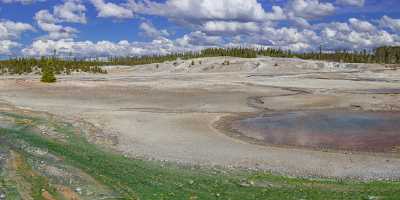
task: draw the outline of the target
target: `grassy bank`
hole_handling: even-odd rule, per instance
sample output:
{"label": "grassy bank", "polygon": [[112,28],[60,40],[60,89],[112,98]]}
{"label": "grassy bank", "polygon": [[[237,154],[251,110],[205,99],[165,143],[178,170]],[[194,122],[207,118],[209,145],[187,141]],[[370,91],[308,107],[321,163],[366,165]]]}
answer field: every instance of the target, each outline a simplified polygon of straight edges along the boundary
{"label": "grassy bank", "polygon": [[[268,173],[242,171],[238,170],[231,171],[220,169],[207,169],[196,167],[185,167],[157,162],[132,159],[113,153],[107,152],[94,145],[87,142],[72,125],[66,123],[50,121],[44,119],[31,117],[27,118],[18,115],[7,113],[0,114],[14,119],[17,125],[10,128],[0,128],[0,140],[4,141],[3,144],[23,154],[26,149],[23,144],[27,144],[33,147],[41,149],[60,158],[67,164],[78,168],[85,172],[98,181],[121,195],[121,199],[228,199],[275,199],[279,200],[288,199],[398,199],[400,195],[400,184],[391,182],[371,182],[365,183],[353,181],[315,180],[292,178],[272,175]],[[34,128],[40,125],[52,126],[53,131],[67,139],[60,140],[55,137],[46,137],[36,132]],[[24,154],[29,157],[29,152]]]}

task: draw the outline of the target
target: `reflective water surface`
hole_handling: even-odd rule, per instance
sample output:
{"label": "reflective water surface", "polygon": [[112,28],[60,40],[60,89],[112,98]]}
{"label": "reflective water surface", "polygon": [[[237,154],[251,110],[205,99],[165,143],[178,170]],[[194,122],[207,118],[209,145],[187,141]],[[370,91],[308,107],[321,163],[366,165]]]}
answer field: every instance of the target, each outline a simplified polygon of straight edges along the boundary
{"label": "reflective water surface", "polygon": [[266,144],[289,146],[324,149],[352,150],[356,151],[379,152],[390,152],[400,150],[400,113],[384,112],[335,111],[302,111],[266,114],[259,116],[236,121],[232,124],[232,128],[246,136],[257,139]]}

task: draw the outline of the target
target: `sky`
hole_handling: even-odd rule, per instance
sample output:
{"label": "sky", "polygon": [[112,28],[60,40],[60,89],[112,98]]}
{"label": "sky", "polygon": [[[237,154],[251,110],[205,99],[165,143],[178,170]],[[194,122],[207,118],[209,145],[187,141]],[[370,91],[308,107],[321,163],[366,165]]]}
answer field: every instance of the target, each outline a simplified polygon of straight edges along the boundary
{"label": "sky", "polygon": [[325,51],[344,50],[371,50],[379,46],[389,46],[400,45],[400,0],[0,0],[0,57],[29,56],[37,57],[51,55],[56,51],[57,55],[68,55],[80,57],[132,56],[190,51],[197,51],[204,48],[217,47],[269,47],[287,49],[298,52],[317,51],[321,45]]}

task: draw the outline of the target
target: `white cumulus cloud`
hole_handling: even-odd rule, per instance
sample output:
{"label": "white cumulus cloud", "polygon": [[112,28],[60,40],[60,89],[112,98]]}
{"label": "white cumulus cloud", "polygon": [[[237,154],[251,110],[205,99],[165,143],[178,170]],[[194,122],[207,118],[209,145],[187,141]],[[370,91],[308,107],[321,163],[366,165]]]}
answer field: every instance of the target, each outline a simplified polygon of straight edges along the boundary
{"label": "white cumulus cloud", "polygon": [[333,14],[334,10],[335,12],[335,7],[330,3],[326,2],[326,3],[321,2],[318,0],[292,0],[289,4],[289,11],[293,13],[294,16],[299,17],[306,19],[310,19],[322,17]]}
{"label": "white cumulus cloud", "polygon": [[11,21],[7,20],[2,20],[4,21],[0,21],[0,55],[7,55],[11,54],[13,49],[21,46],[22,45],[15,41],[18,40],[23,32],[32,31],[36,30],[29,24],[18,22]]}
{"label": "white cumulus cloud", "polygon": [[64,22],[77,23],[81,23],[86,24],[86,13],[85,15],[86,8],[81,2],[80,0],[66,0],[63,4],[54,6],[52,14],[49,10],[41,10],[36,13],[34,17],[39,27],[44,31],[48,33],[44,38],[53,39],[60,39],[73,38],[79,31],[73,27],[67,26],[60,24]]}
{"label": "white cumulus cloud", "polygon": [[113,56],[136,56],[141,55],[166,54],[176,52],[193,51],[202,49],[202,48],[218,46],[222,43],[221,38],[216,36],[209,36],[199,31],[189,33],[178,39],[172,40],[162,37],[157,38],[149,42],[129,42],[125,40],[117,42],[106,41],[106,40],[97,42],[87,41],[77,41],[73,39],[61,39],[57,40],[45,39],[40,39],[35,41],[30,45],[22,49],[22,55],[29,56],[36,56],[34,57],[52,55],[55,49],[60,56],[67,56],[71,54],[78,57],[90,57]]}
{"label": "white cumulus cloud", "polygon": [[86,7],[78,0],[66,0],[64,4],[58,5],[54,7],[54,15],[61,20],[65,21],[66,22],[81,23],[85,24],[87,22],[86,17],[85,10],[86,12]]}
{"label": "white cumulus cloud", "polygon": [[179,45],[182,46],[196,46],[200,47],[205,46],[220,46],[223,42],[223,41],[222,37],[218,36],[208,36],[207,34],[200,31],[197,31],[186,34],[181,38],[179,38],[176,40]]}
{"label": "white cumulus cloud", "polygon": [[202,29],[205,32],[209,33],[228,34],[252,33],[258,32],[260,29],[260,24],[253,22],[247,22],[227,21],[207,21],[207,22],[203,24]]}
{"label": "white cumulus cloud", "polygon": [[44,37],[52,39],[70,38],[75,36],[75,35],[78,31],[72,27],[64,26],[55,23],[61,22],[60,20],[56,18],[47,10],[39,10],[35,15],[35,19],[38,25],[42,30],[47,32],[49,34],[48,35]]}
{"label": "white cumulus cloud", "polygon": [[16,48],[17,47],[21,46],[20,44],[14,41],[8,40],[0,40],[0,55],[10,55],[12,53],[12,49]]}
{"label": "white cumulus cloud", "polygon": [[135,0],[128,0],[127,6],[132,10],[139,13],[146,14],[164,16],[175,20],[195,23],[199,21],[216,20],[243,21],[253,21],[276,20],[280,20],[286,18],[283,9],[278,6],[272,6],[272,12],[266,12],[262,6],[262,4],[256,0],[217,0],[219,1],[211,0],[168,0],[164,3],[158,3],[151,1],[138,2]]}
{"label": "white cumulus cloud", "polygon": [[145,36],[152,38],[167,37],[170,35],[168,31],[164,29],[162,30],[158,30],[152,23],[148,22],[142,22],[139,27],[143,32]]}
{"label": "white cumulus cloud", "polygon": [[325,48],[334,49],[369,49],[374,48],[379,46],[392,45],[399,45],[400,43],[397,34],[391,34],[384,30],[378,30],[372,23],[353,18],[350,18],[348,23],[342,23],[334,22],[329,24],[325,24],[321,26],[321,40],[323,41]]}
{"label": "white cumulus cloud", "polygon": [[21,33],[28,31],[33,31],[35,30],[31,25],[26,23],[16,22],[8,20],[3,20],[5,21],[0,21],[0,40],[6,40],[17,39],[20,37]]}
{"label": "white cumulus cloud", "polygon": [[350,18],[349,21],[350,24],[356,31],[361,32],[372,32],[376,31],[376,27],[374,25],[367,21],[363,21],[355,18]]}
{"label": "white cumulus cloud", "polygon": [[122,6],[114,3],[108,2],[103,1],[105,0],[91,0],[92,3],[98,12],[98,16],[101,17],[108,18],[106,17],[119,18],[132,18],[134,15],[133,11]]}
{"label": "white cumulus cloud", "polygon": [[390,28],[391,30],[400,32],[400,19],[394,19],[389,17],[385,15],[385,16],[382,17],[380,21],[380,25],[384,27]]}

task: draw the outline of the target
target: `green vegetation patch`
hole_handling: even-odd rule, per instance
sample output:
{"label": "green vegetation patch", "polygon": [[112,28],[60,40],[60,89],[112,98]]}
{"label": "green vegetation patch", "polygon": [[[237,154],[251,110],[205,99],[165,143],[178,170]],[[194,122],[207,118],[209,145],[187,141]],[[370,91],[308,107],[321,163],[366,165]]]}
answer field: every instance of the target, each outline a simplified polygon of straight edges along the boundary
{"label": "green vegetation patch", "polygon": [[212,169],[189,166],[179,166],[175,164],[140,160],[127,158],[121,155],[105,151],[87,141],[74,131],[72,124],[59,123],[55,126],[50,123],[58,131],[69,135],[68,142],[61,142],[47,138],[31,131],[30,127],[6,129],[0,129],[0,136],[3,141],[23,141],[33,146],[47,151],[63,159],[65,163],[79,168],[100,182],[122,195],[122,199],[236,199],[240,200],[251,199],[275,199],[279,200],[286,199],[397,199],[400,195],[400,184],[396,182],[385,182],[381,181],[364,183],[364,182],[290,178],[282,176],[277,176],[262,172],[252,172],[237,170]]}
{"label": "green vegetation patch", "polygon": [[56,82],[56,78],[54,74],[53,69],[51,67],[47,67],[42,69],[42,75],[41,80],[42,82],[51,83]]}
{"label": "green vegetation patch", "polygon": [[21,199],[18,192],[15,182],[11,180],[6,176],[8,176],[6,167],[6,163],[9,156],[9,148],[4,144],[0,141],[0,199],[3,200],[3,199],[8,200],[19,200]]}
{"label": "green vegetation patch", "polygon": [[0,174],[0,197],[5,197],[1,200],[5,199],[6,200],[20,200],[21,198],[18,192],[18,190],[16,186],[16,183],[11,180],[10,180],[2,174],[1,176]]}
{"label": "green vegetation patch", "polygon": [[0,74],[17,74],[36,73],[38,74],[46,72],[46,68],[51,68],[54,74],[64,74],[69,75],[73,72],[78,72],[99,73],[104,74],[108,72],[100,67],[105,62],[97,61],[71,60],[66,60],[54,57],[43,57],[39,59],[33,58],[19,58],[4,60],[0,60]]}

